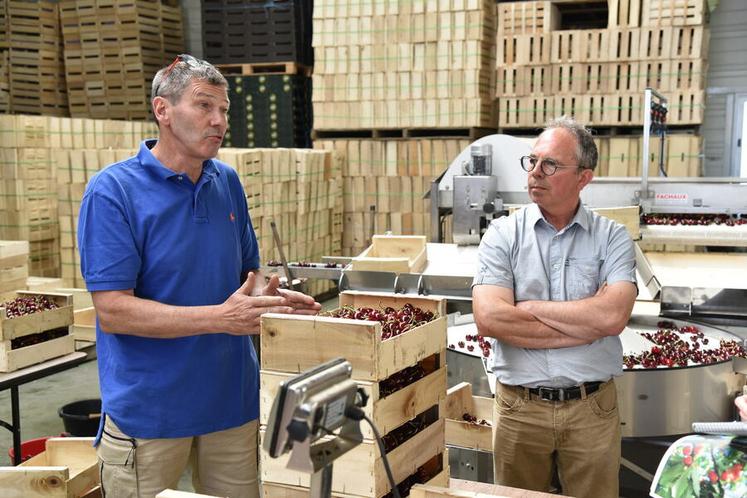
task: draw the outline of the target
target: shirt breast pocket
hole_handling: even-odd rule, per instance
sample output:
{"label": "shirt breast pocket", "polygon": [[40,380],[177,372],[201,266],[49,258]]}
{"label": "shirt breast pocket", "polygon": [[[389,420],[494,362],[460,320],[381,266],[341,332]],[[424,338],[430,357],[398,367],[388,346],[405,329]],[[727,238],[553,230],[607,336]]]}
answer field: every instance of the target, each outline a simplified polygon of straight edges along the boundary
{"label": "shirt breast pocket", "polygon": [[569,258],[566,263],[567,277],[567,284],[566,288],[567,294],[567,300],[577,300],[587,298],[595,295],[600,285],[599,279],[602,260],[595,258]]}

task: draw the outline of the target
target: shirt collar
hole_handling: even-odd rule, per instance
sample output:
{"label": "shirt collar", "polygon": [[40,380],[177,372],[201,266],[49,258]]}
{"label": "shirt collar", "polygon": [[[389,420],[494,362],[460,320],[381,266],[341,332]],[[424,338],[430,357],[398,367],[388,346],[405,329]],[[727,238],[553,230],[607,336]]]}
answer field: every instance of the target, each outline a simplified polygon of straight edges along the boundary
{"label": "shirt collar", "polygon": [[[589,211],[584,207],[583,203],[579,202],[579,206],[574,216],[567,227],[577,224],[583,229],[588,231],[590,223],[589,220]],[[527,216],[530,226],[535,226],[538,221],[542,220],[549,225],[549,222],[546,220],[539,207],[536,203],[532,203],[527,209]]]}
{"label": "shirt collar", "polygon": [[[146,139],[141,144],[137,156],[140,163],[143,167],[164,179],[172,178],[184,174],[175,172],[163,165],[153,154],[151,150],[157,143],[157,139]],[[211,179],[221,174],[213,159],[209,159],[203,162],[203,176]]]}

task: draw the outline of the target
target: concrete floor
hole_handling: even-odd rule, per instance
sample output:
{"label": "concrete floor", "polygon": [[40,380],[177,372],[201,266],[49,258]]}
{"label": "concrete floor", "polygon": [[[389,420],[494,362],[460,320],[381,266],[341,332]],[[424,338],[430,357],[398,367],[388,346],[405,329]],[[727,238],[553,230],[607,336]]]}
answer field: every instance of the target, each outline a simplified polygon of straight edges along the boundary
{"label": "concrete floor", "polygon": [[[58,435],[64,431],[63,421],[58,414],[58,409],[67,404],[78,400],[100,398],[96,361],[89,361],[69,370],[20,386],[19,391],[22,441],[50,435]],[[2,465],[9,465],[8,449],[12,446],[12,436],[10,431],[0,428],[0,461]],[[10,390],[0,391],[0,419],[11,422],[11,405]]]}

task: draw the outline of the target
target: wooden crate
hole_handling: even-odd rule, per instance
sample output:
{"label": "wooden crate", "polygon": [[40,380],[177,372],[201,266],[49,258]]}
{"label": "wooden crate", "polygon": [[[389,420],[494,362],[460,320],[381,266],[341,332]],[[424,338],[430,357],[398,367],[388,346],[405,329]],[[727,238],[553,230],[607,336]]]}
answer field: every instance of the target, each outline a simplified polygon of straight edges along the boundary
{"label": "wooden crate", "polygon": [[458,479],[450,479],[448,486],[438,485],[416,485],[412,487],[410,494],[411,498],[489,498],[493,497],[498,498],[570,498],[565,495],[535,491],[531,491],[522,489],[498,485]]}
{"label": "wooden crate", "polygon": [[[445,351],[441,351],[440,356],[427,358],[428,375],[384,397],[380,392],[380,384],[375,382],[357,381],[369,397],[368,404],[362,409],[373,421],[380,433],[384,435],[440,402],[446,395],[446,380]],[[260,377],[260,423],[263,427],[268,421],[271,407],[276,396],[280,382],[287,380],[296,374],[266,370],[262,370]],[[361,428],[364,438],[368,440],[374,440],[374,434],[368,424],[361,424]]]}
{"label": "wooden crate", "polygon": [[0,467],[0,487],[5,498],[77,498],[85,496],[99,485],[99,472],[96,454],[93,444],[94,438],[80,438],[67,437],[63,438],[51,438],[46,441],[46,448],[44,452],[35,456],[16,467]]}
{"label": "wooden crate", "polygon": [[94,307],[90,307],[74,311],[73,335],[75,340],[80,341],[96,342],[96,312]]}
{"label": "wooden crate", "polygon": [[598,214],[613,220],[625,226],[626,229],[633,240],[638,240],[641,238],[640,227],[640,206],[626,206],[622,207],[596,208],[591,209]]}
{"label": "wooden crate", "polygon": [[[395,296],[385,293],[367,293],[346,291],[340,294],[340,306],[368,307],[381,308],[388,306],[400,308],[407,303],[437,314],[438,319],[387,340],[381,340],[382,328],[378,322],[342,319],[329,317],[273,314],[264,314],[261,319],[261,369],[300,373],[321,363],[343,356],[353,365],[353,378],[357,380],[380,381],[405,368],[442,351],[446,341],[446,309],[444,300],[435,298],[407,296]],[[303,347],[304,353],[299,355],[299,347]]]}
{"label": "wooden crate", "polygon": [[674,134],[666,136],[666,155],[665,168],[669,177],[693,177],[702,176],[701,157],[701,148],[702,146],[701,137],[693,135],[685,135]]}
{"label": "wooden crate", "polygon": [[528,96],[530,97],[508,98],[501,98],[498,102],[499,127],[542,127],[551,119],[560,115],[555,107],[555,99],[551,96]]}
{"label": "wooden crate", "polygon": [[703,121],[705,105],[705,94],[704,90],[688,91],[678,92],[669,96],[668,103],[667,123],[671,124],[701,124]]}
{"label": "wooden crate", "polygon": [[450,388],[447,393],[444,414],[446,418],[445,427],[445,435],[446,445],[472,449],[480,451],[492,452],[493,448],[492,439],[492,427],[464,421],[464,415],[468,414],[480,419],[488,421],[492,424],[494,399],[485,397],[473,396],[471,383],[463,382]]}
{"label": "wooden crate", "polygon": [[427,254],[426,237],[418,235],[411,236],[373,235],[372,245],[351,261],[351,269],[358,271],[385,271],[401,273],[421,273],[427,264]]}
{"label": "wooden crate", "polygon": [[552,91],[552,66],[548,65],[528,66],[512,65],[514,66],[502,66],[497,68],[496,84],[496,97],[516,97],[532,95],[543,95]]}
{"label": "wooden crate", "polygon": [[515,64],[520,65],[526,65],[551,64],[551,43],[554,38],[556,32],[549,34],[498,35],[496,49],[496,58],[498,67]]}
{"label": "wooden crate", "polygon": [[157,494],[155,498],[220,498],[213,495],[207,495],[175,490],[167,489]]}
{"label": "wooden crate", "polygon": [[[262,482],[262,493],[264,498],[309,498],[309,489],[301,487],[269,482]],[[429,486],[448,486],[450,480],[449,476],[450,472],[448,465],[448,450],[447,448],[443,456],[441,467],[443,469],[425,484]],[[333,492],[331,496],[345,498],[350,497],[355,495]],[[416,484],[412,489],[419,485]]]}
{"label": "wooden crate", "polygon": [[30,276],[27,277],[25,289],[33,292],[50,291],[54,291],[62,286],[62,279],[55,277],[48,277]]}
{"label": "wooden crate", "polygon": [[700,26],[704,24],[706,11],[706,0],[643,0],[642,17],[642,26]]}
{"label": "wooden crate", "polygon": [[533,0],[535,1],[498,3],[498,34],[521,34],[548,33],[558,29],[560,25],[560,14],[557,6],[548,0]]}
{"label": "wooden crate", "polygon": [[[39,295],[45,296],[58,304],[59,308],[39,312],[10,319],[6,315],[5,307],[0,306],[0,340],[0,372],[9,372],[53,358],[74,352],[74,343],[70,328],[73,323],[73,314],[72,295],[45,292],[41,293],[22,291],[17,291],[16,297]],[[10,340],[59,328],[67,328],[68,333],[60,337],[22,348],[12,349]]]}
{"label": "wooden crate", "polygon": [[637,27],[640,25],[641,9],[641,0],[608,0],[608,27],[612,28],[615,27],[625,28],[632,27]]}
{"label": "wooden crate", "polygon": [[6,293],[6,292],[25,288],[25,280],[28,275],[29,241],[4,240],[0,240],[0,293]]}
{"label": "wooden crate", "polygon": [[[333,493],[362,497],[379,498],[387,494],[390,488],[383,466],[383,462],[378,445],[373,441],[363,442],[343,455],[335,461],[331,488]],[[416,472],[422,466],[434,461],[444,467],[445,446],[444,441],[444,418],[440,419],[387,453],[387,456],[395,482],[399,483]],[[290,453],[276,459],[270,458],[262,447],[260,469],[263,486],[269,483],[301,488],[308,488],[310,484],[310,474],[288,470],[286,466],[290,458]],[[260,430],[260,439],[264,439],[266,431]]]}

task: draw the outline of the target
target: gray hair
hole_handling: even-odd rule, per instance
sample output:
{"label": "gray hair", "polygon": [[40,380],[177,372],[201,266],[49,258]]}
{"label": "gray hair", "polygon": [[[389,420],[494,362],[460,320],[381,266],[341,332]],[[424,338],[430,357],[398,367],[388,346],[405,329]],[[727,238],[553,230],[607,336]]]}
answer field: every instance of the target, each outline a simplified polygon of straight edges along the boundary
{"label": "gray hair", "polygon": [[203,80],[210,84],[228,88],[228,82],[216,67],[206,61],[197,59],[186,54],[178,55],[174,63],[159,70],[153,79],[151,91],[151,101],[158,96],[163,96],[173,103],[178,103],[186,88],[191,84],[192,80]]}
{"label": "gray hair", "polygon": [[561,117],[550,120],[544,128],[545,131],[552,129],[561,128],[567,130],[575,137],[577,144],[577,150],[576,154],[579,165],[579,168],[594,170],[597,164],[598,158],[598,151],[590,130],[572,118],[567,116],[561,116]]}

